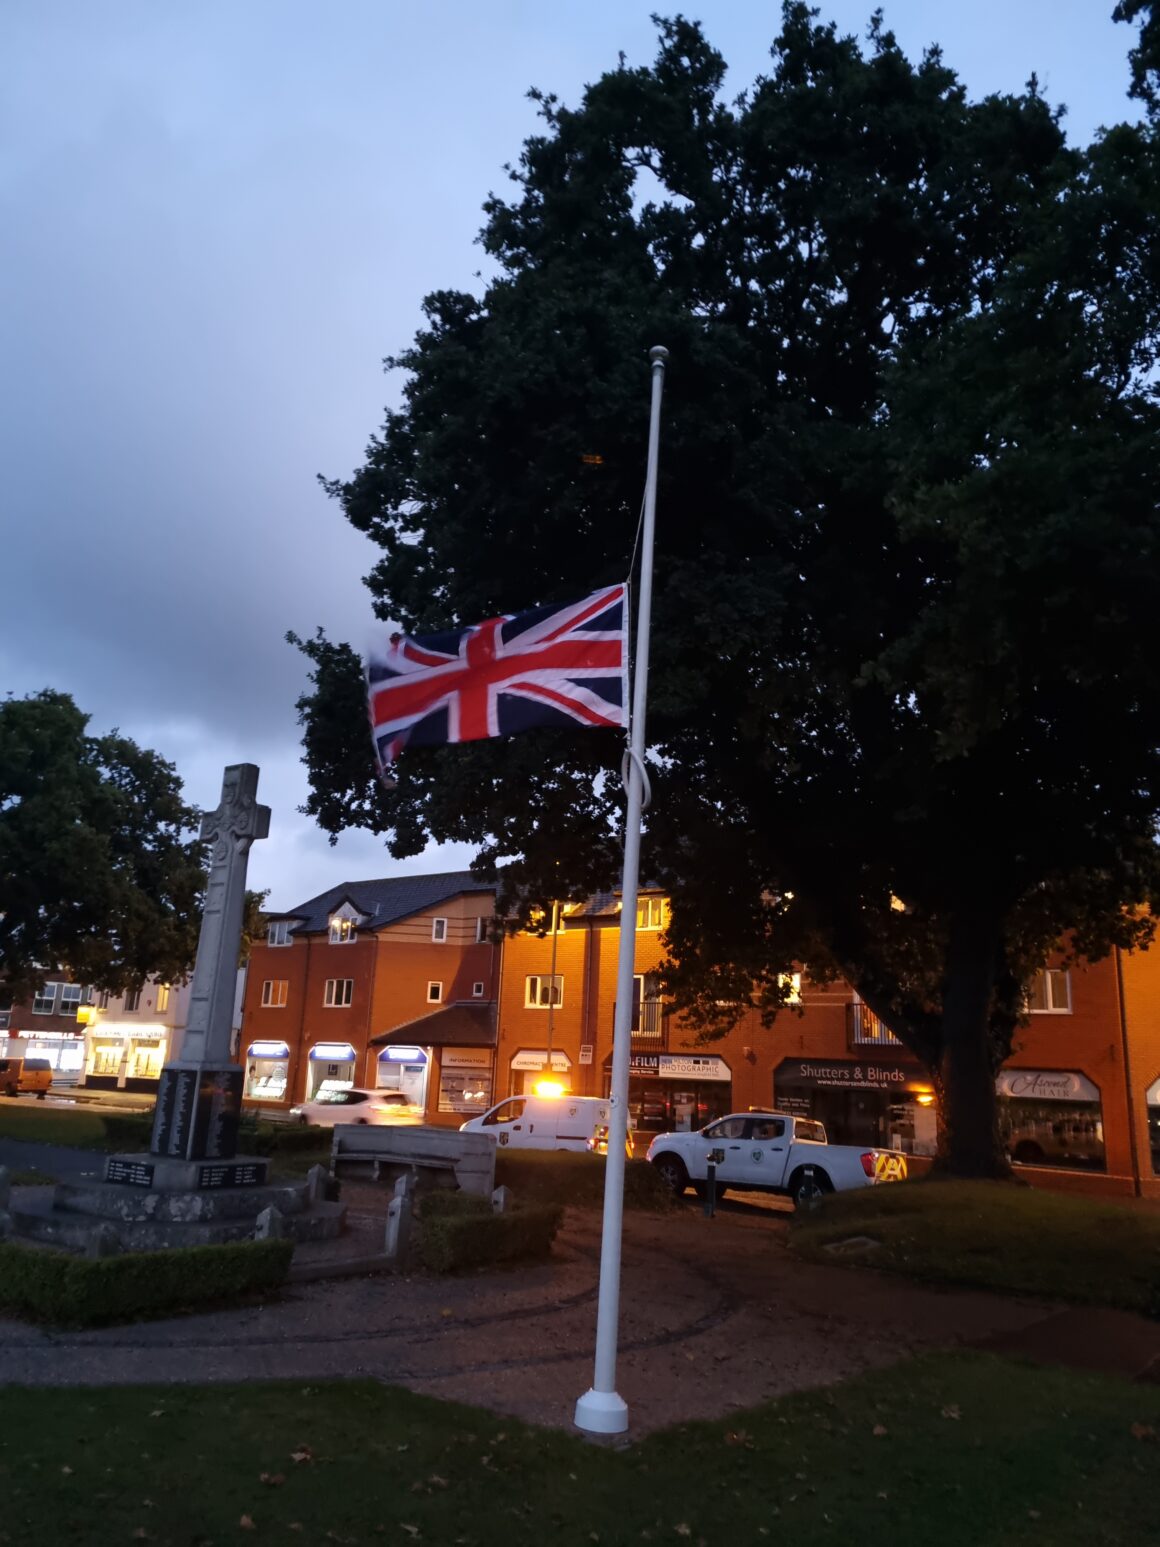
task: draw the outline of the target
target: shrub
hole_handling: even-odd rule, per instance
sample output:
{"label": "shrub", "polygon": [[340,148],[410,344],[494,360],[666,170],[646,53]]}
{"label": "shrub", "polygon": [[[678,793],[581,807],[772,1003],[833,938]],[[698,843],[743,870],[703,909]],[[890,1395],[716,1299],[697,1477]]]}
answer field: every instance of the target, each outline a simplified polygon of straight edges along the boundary
{"label": "shrub", "polygon": [[433,1272],[448,1272],[518,1259],[547,1257],[564,1212],[558,1204],[529,1205],[503,1214],[468,1208],[448,1209],[444,1206],[423,1216],[420,1249],[424,1265]]}
{"label": "shrub", "polygon": [[450,1215],[491,1215],[493,1211],[490,1199],[479,1195],[450,1188],[439,1188],[419,1195],[418,1210],[420,1219],[427,1220]]}
{"label": "shrub", "polygon": [[89,1259],[12,1243],[0,1244],[0,1305],[7,1311],[57,1325],[86,1326],[160,1316],[208,1302],[224,1301],[278,1287],[287,1275],[294,1245],[286,1239],[173,1249]]}
{"label": "shrub", "polygon": [[153,1121],[152,1113],[108,1113],[101,1116],[107,1143],[115,1150],[130,1152],[148,1149],[151,1141]]}
{"label": "shrub", "polygon": [[[599,1207],[604,1203],[605,1157],[587,1153],[565,1151],[499,1150],[496,1160],[495,1184],[509,1186],[519,1202],[549,1202],[571,1207]],[[626,1208],[660,1211],[674,1208],[674,1201],[670,1191],[652,1165],[642,1160],[628,1160],[625,1167],[624,1199]]]}

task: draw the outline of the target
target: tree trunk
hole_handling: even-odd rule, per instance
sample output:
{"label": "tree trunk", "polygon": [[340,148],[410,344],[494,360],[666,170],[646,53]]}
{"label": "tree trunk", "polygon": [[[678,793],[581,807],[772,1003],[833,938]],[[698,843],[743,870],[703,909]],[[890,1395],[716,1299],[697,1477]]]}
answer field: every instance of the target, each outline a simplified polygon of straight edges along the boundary
{"label": "tree trunk", "polygon": [[995,1076],[990,1043],[990,1011],[1000,944],[998,924],[984,906],[959,912],[950,926],[943,990],[943,1047],[936,1075],[939,1104],[939,1141],[935,1170],[942,1175],[964,1178],[1008,1178],[1012,1171],[999,1141]]}

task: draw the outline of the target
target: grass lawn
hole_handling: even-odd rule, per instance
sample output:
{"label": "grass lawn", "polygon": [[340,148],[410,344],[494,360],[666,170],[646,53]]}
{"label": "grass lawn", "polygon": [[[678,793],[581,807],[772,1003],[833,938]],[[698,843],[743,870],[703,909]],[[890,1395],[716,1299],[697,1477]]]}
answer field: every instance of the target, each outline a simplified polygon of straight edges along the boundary
{"label": "grass lawn", "polygon": [[6,1389],[0,1399],[0,1540],[26,1547],[147,1541],[176,1547],[261,1541],[430,1543],[445,1547],[514,1547],[548,1540],[555,1547],[654,1542],[721,1547],[785,1541],[808,1547],[910,1547],[937,1541],[940,1547],[1098,1547],[1149,1542],[1160,1532],[1160,1389],[1029,1367],[981,1355],[937,1355],[716,1422],[666,1431],[622,1452],[368,1382],[100,1389]]}
{"label": "grass lawn", "polygon": [[[926,1182],[917,1181],[831,1196],[816,1213],[794,1216],[790,1239],[793,1250],[815,1261],[877,1267],[932,1282],[965,1285],[1083,1303],[1109,1305],[1160,1316],[1160,1210],[997,1183]],[[847,1259],[826,1252],[825,1245],[863,1234],[881,1243],[877,1249]]]}
{"label": "grass lawn", "polygon": [[0,1137],[29,1142],[99,1149],[106,1147],[105,1131],[100,1115],[93,1111],[75,1111],[50,1107],[24,1098],[19,1101],[0,1101]]}

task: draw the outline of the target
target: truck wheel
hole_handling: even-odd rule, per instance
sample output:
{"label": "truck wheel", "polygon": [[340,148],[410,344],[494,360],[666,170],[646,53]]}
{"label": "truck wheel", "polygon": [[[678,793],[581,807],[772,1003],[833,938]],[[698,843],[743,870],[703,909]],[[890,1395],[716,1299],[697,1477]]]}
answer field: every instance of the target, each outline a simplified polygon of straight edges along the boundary
{"label": "truck wheel", "polygon": [[18,1096],[18,1090],[16,1086],[12,1085],[5,1086],[4,1094],[9,1097],[14,1098]]}
{"label": "truck wheel", "polygon": [[815,1165],[811,1176],[809,1168],[801,1168],[791,1177],[789,1193],[796,1210],[806,1211],[816,1207],[825,1195],[833,1192],[833,1185],[827,1174]]}
{"label": "truck wheel", "polygon": [[662,1178],[676,1196],[681,1196],[690,1184],[686,1167],[677,1155],[666,1153],[659,1156],[653,1163]]}

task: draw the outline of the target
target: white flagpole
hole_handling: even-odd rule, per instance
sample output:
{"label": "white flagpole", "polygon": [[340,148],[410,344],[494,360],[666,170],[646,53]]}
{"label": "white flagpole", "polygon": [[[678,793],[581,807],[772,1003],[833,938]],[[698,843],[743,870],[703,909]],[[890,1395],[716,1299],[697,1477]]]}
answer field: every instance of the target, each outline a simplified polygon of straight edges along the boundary
{"label": "white flagpole", "polygon": [[658,345],[650,350],[652,387],[643,525],[635,672],[631,714],[617,986],[599,1288],[594,1378],[592,1387],[577,1400],[574,1421],[578,1428],[597,1434],[623,1433],[628,1427],[628,1407],[616,1390],[624,1174],[626,1153],[632,1005],[641,824],[645,781],[644,760],[652,580],[661,398],[667,349]]}

